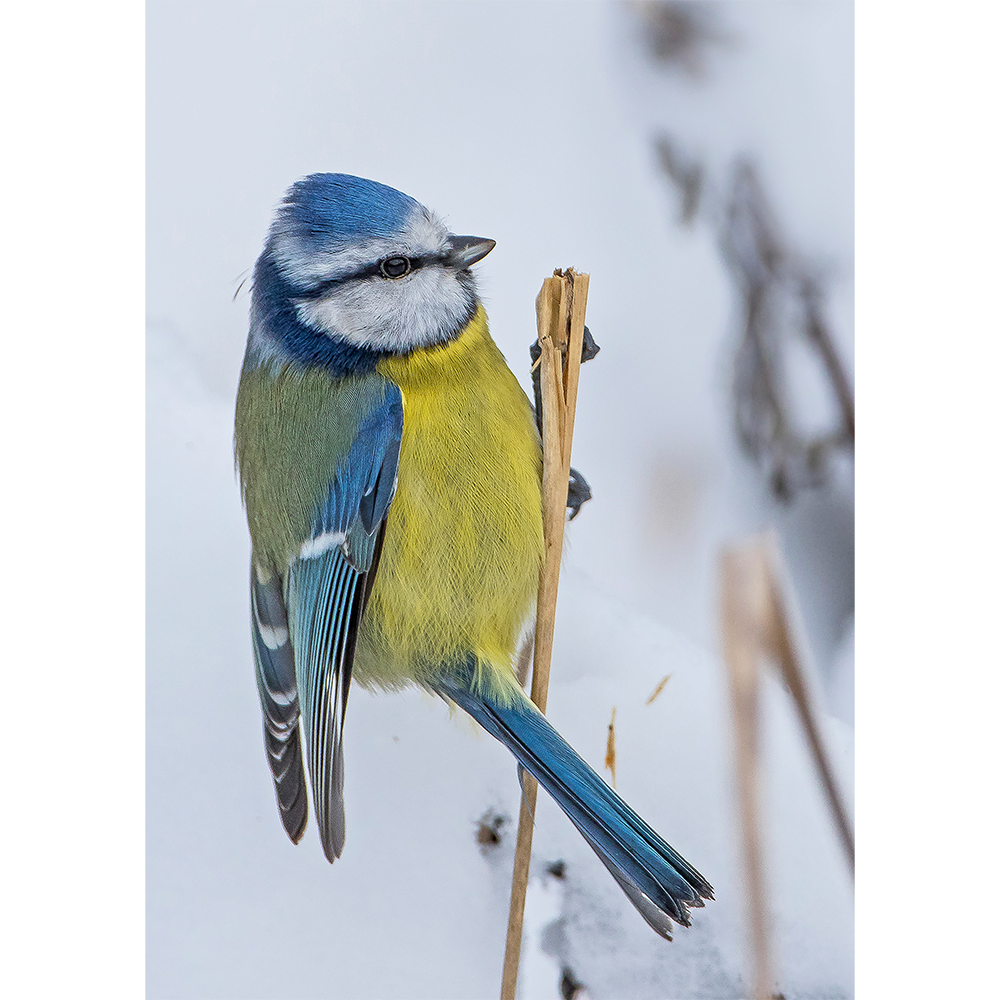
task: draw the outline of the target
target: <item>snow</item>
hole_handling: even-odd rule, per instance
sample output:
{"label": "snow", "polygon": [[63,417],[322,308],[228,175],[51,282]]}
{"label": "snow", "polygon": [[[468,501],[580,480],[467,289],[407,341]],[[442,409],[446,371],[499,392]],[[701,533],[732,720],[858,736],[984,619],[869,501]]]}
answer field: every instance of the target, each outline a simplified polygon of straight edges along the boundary
{"label": "snow", "polygon": [[[592,274],[588,321],[603,351],[583,372],[573,458],[596,495],[568,529],[548,713],[565,737],[600,771],[612,707],[617,709],[618,788],[628,801],[714,883],[716,896],[670,944],[652,934],[557,807],[540,795],[520,996],[555,997],[565,967],[591,997],[743,997],[749,983],[725,681],[715,639],[716,556],[720,543],[773,523],[781,536],[831,711],[852,723],[853,651],[852,599],[853,511],[849,473],[830,495],[806,495],[791,509],[775,507],[733,445],[727,397],[734,303],[709,216],[687,229],[675,227],[675,195],[657,172],[650,138],[666,126],[706,162],[720,190],[735,151],[753,151],[794,244],[831,266],[831,322],[851,359],[850,5],[726,4],[718,8],[740,45],[710,49],[704,81],[644,69],[627,10],[603,4],[150,4],[148,13],[148,369],[147,960],[149,997],[489,997],[498,994],[519,791],[510,755],[460,714],[418,691],[374,697],[354,689],[347,715],[347,848],[332,868],[323,859],[312,824],[298,848],[287,842],[277,818],[262,743],[248,632],[248,542],[231,463],[232,405],[246,325],[246,290],[232,297],[259,250],[271,209],[290,180],[314,170],[346,170],[393,184],[444,214],[455,229],[497,239],[497,248],[478,268],[495,338],[525,385],[536,289],[553,266],[573,265]],[[853,996],[852,887],[786,694],[770,679],[765,690],[767,844],[778,984],[787,998]],[[822,723],[847,798],[853,790],[852,729],[828,716]],[[477,843],[478,821],[490,812],[510,817],[493,849]],[[672,677],[652,706],[644,703],[666,673]],[[554,860],[565,861],[564,880],[544,873]]]}
{"label": "snow", "polygon": [[[494,995],[502,953],[519,790],[508,752],[443,703],[417,691],[376,697],[355,689],[346,719],[348,842],[342,859],[329,868],[310,827],[298,848],[288,843],[279,824],[264,758],[250,656],[244,576],[248,550],[230,462],[231,412],[226,402],[212,398],[183,367],[184,347],[168,337],[153,336],[150,355],[149,495],[148,826],[148,972],[150,997],[274,997],[293,992],[301,997],[461,997]],[[600,770],[612,705],[617,709],[618,788],[628,801],[711,879],[718,895],[670,945],[649,931],[568,821],[544,796],[539,800],[527,925],[525,997],[554,997],[558,975],[567,966],[593,997],[742,996],[742,900],[735,843],[725,678],[718,660],[664,626],[635,612],[578,570],[563,577],[549,712],[554,724]],[[780,981],[785,996],[850,996],[852,924],[851,887],[787,698],[774,681],[766,689],[768,815]],[[845,726],[826,720],[836,768],[850,791],[851,735]],[[506,816],[499,847],[485,850],[476,842],[477,822],[490,811]],[[566,862],[566,877],[558,887],[544,869],[557,859]],[[652,705],[645,702],[667,671],[672,677]]]}

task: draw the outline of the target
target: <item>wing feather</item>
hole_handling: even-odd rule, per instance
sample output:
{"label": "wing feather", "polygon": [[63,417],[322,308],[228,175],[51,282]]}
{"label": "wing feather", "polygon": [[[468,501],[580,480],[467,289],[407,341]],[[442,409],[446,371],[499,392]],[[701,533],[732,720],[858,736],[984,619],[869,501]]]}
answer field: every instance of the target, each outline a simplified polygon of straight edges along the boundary
{"label": "wing feather", "polygon": [[279,813],[286,832],[294,844],[299,841],[306,826],[308,809],[299,733],[299,702],[294,660],[280,578],[275,575],[263,583],[253,571],[251,577],[252,636],[257,684],[262,709],[265,747],[274,783]]}
{"label": "wing feather", "polygon": [[301,696],[308,766],[312,787],[315,813],[325,854],[331,862],[340,855],[344,844],[343,771],[342,737],[351,667],[347,656],[352,609],[358,590],[360,575],[347,561],[341,549],[332,549],[316,558],[296,561],[291,570],[289,582],[289,608],[292,639],[296,652],[297,685]]}
{"label": "wing feather", "polygon": [[345,841],[343,731],[357,632],[374,577],[389,507],[394,493],[402,428],[402,399],[397,391],[388,394],[384,404],[360,420],[353,444],[338,467],[325,500],[318,508],[313,522],[312,539],[340,540],[311,546],[307,539],[299,558],[293,560],[286,575],[285,593],[290,641],[294,651],[294,668],[303,724],[306,760],[322,847],[330,863],[340,856]]}

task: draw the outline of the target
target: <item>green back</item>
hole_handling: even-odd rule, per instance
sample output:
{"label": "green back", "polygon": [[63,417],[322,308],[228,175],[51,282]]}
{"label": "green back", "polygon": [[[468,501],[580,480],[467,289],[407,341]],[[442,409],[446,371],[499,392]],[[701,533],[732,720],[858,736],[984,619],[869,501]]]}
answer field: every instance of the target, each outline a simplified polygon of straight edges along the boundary
{"label": "green back", "polygon": [[347,455],[362,420],[385,399],[388,382],[376,374],[335,379],[322,370],[267,365],[243,367],[236,403],[234,450],[257,568],[284,573],[290,560],[309,537],[317,508],[327,497],[339,461]]}

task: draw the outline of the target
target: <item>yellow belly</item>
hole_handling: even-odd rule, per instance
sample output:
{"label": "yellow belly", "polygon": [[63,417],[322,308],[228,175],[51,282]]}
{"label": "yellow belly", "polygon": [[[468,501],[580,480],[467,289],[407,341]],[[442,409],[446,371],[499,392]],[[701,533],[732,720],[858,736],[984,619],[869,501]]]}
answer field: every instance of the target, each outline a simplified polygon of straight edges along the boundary
{"label": "yellow belly", "polygon": [[502,689],[513,676],[512,664],[518,637],[533,607],[543,549],[540,488],[541,451],[529,402],[490,336],[482,306],[459,339],[445,346],[419,351],[407,358],[383,361],[378,370],[400,387],[403,397],[404,423],[396,494],[390,510],[381,558],[372,595],[359,634],[354,676],[363,684],[393,687],[424,680],[473,654]]}

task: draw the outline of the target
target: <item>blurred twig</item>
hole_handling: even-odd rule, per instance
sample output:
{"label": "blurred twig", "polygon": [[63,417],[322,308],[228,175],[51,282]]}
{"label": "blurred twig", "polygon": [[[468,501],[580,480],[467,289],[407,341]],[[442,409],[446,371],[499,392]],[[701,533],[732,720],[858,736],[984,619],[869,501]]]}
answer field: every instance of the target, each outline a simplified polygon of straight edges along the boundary
{"label": "blurred twig", "polygon": [[689,226],[694,220],[700,205],[704,180],[704,170],[703,165],[685,156],[675,141],[666,135],[660,135],[655,143],[660,165],[667,177],[675,184],[681,196],[680,221]]}
{"label": "blurred twig", "polygon": [[[821,283],[804,262],[785,247],[755,169],[748,159],[738,161],[720,235],[725,259],[743,299],[743,337],[736,353],[734,382],[735,416],[739,441],[750,456],[764,466],[776,497],[789,500],[799,489],[825,482],[831,453],[841,448],[854,453],[854,395],[823,315]],[[783,356],[787,338],[798,331],[818,354],[839,408],[839,426],[824,435],[807,436],[796,428],[789,396]],[[799,321],[788,326],[788,314]]]}
{"label": "blurred twig", "polygon": [[[820,276],[799,256],[788,250],[755,168],[748,158],[737,159],[730,189],[716,220],[720,248],[742,304],[741,338],[735,355],[733,389],[737,437],[745,452],[764,469],[774,495],[788,501],[801,489],[823,485],[829,477],[834,452],[853,454],[855,427],[853,390],[824,314],[824,290]],[[821,433],[809,434],[798,428],[786,360],[792,338],[800,335],[819,360],[837,410],[837,424]],[[720,201],[709,188],[703,164],[684,153],[676,139],[662,134],[654,141],[660,165],[681,199],[680,222],[690,224],[705,204]]]}
{"label": "blurred twig", "polygon": [[705,75],[706,51],[709,44],[731,42],[731,36],[721,30],[715,3],[695,3],[684,0],[631,0],[630,6],[639,14],[644,28],[644,35],[652,57],[660,65],[679,68],[691,77],[698,78]]}
{"label": "blurred twig", "polygon": [[832,819],[842,846],[853,882],[855,867],[855,848],[853,828],[834,776],[832,766],[820,733],[818,715],[808,681],[804,635],[793,589],[774,534],[767,534],[758,542],[766,566],[770,601],[770,626],[766,634],[766,651],[779,668],[783,682],[791,695],[807,740]]}
{"label": "blurred twig", "polygon": [[793,697],[853,879],[854,869],[854,841],[851,826],[821,738],[803,664],[803,656],[794,638],[793,622],[796,616],[792,596],[774,538],[765,534],[723,551],[721,559],[721,621],[724,652],[729,674],[736,749],[737,774],[754,969],[754,1000],[770,997],[771,963],[759,798],[760,767],[759,762],[759,693],[761,661],[771,659],[779,666],[785,683]]}

